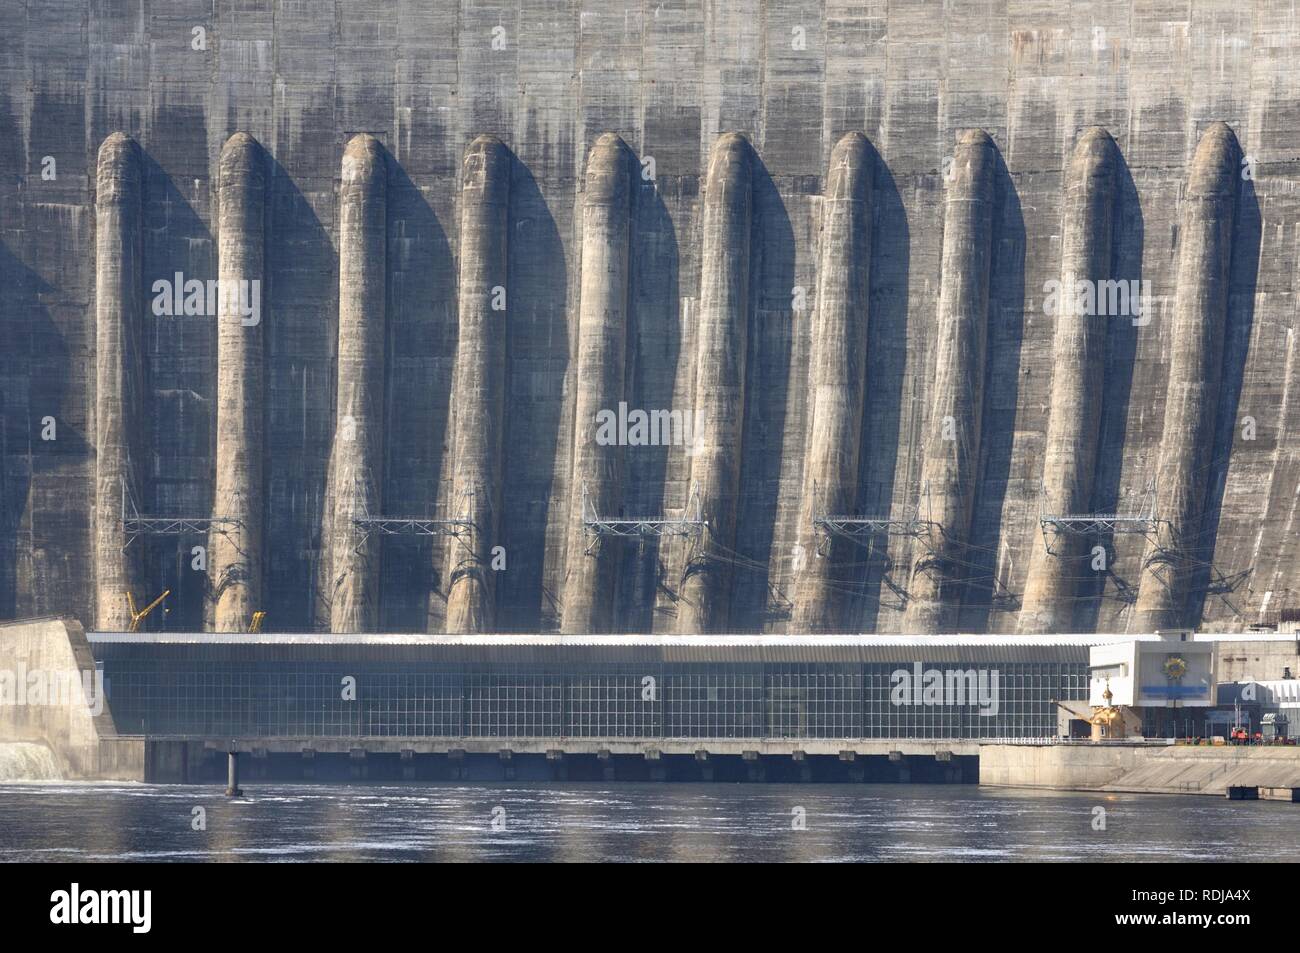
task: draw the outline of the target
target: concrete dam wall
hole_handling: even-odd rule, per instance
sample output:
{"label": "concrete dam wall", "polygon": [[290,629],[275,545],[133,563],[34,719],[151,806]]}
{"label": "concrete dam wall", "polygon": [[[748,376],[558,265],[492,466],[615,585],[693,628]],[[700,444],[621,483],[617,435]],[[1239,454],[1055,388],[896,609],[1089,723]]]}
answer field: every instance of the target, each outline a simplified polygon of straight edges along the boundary
{"label": "concrete dam wall", "polygon": [[172,590],[146,628],[241,631],[258,610],[273,631],[964,632],[1144,631],[1184,626],[1236,632],[1300,609],[1300,372],[1297,361],[1300,218],[1300,16],[1289,3],[739,2],[230,2],[2,3],[0,33],[0,618],[65,614],[105,631],[128,627],[131,608]]}

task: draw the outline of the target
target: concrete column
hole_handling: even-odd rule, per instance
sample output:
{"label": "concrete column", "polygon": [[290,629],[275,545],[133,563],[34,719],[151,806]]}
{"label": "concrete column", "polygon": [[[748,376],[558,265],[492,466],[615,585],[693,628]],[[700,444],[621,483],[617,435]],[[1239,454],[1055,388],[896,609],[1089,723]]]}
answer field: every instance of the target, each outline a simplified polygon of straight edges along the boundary
{"label": "concrete column", "polygon": [[[1092,127],[1079,138],[1067,174],[1062,234],[1061,307],[1051,319],[1055,321],[1051,399],[1043,469],[1043,509],[1055,515],[1091,513],[1103,397],[1106,323],[1117,316],[1081,313],[1075,304],[1080,282],[1090,283],[1095,295],[1100,282],[1110,279],[1112,229],[1116,175],[1116,147],[1110,135],[1101,127]],[[1087,575],[1090,544],[1082,537],[1060,534],[1052,538],[1052,554],[1036,540],[1032,548],[1019,623],[1021,633],[1061,633],[1073,631],[1074,608],[1081,580]]]}
{"label": "concrete column", "polygon": [[507,371],[507,238],[511,156],[503,144],[493,137],[481,136],[471,143],[464,156],[460,242],[459,337],[455,368],[452,447],[454,472],[451,504],[457,517],[468,516],[474,525],[470,533],[448,540],[449,583],[446,625],[448,634],[488,632],[495,622],[490,550],[497,545],[502,473],[502,442]]}
{"label": "concrete column", "polygon": [[138,505],[143,506],[143,397],[142,179],[142,159],[136,142],[122,133],[113,133],[102,143],[98,158],[96,204],[96,361],[95,434],[96,461],[94,539],[96,625],[100,630],[118,631],[128,629],[131,619],[126,593],[130,590],[138,600],[142,597],[141,542],[127,548],[127,537],[121,524],[124,484]]}
{"label": "concrete column", "polygon": [[943,633],[955,623],[965,566],[969,561],[967,548],[977,476],[983,394],[994,197],[995,147],[986,133],[976,130],[964,133],[958,142],[947,185],[940,294],[938,306],[931,410],[923,442],[920,518],[934,523],[924,542],[916,542],[903,631],[914,633]]}
{"label": "concrete column", "polygon": [[239,756],[237,751],[228,751],[228,782],[226,792],[226,796],[231,797],[239,797],[243,795],[242,789],[239,786]]}
{"label": "concrete column", "polygon": [[734,545],[743,419],[749,302],[749,253],[752,206],[752,149],[744,137],[733,132],[719,138],[710,156],[703,210],[700,298],[696,344],[691,480],[698,488],[702,512],[709,529],[688,562],[679,595],[677,629],[682,635],[715,632],[726,627],[730,576],[727,560]]}
{"label": "concrete column", "polygon": [[561,631],[567,635],[610,631],[616,550],[600,541],[588,555],[588,539],[583,528],[583,487],[597,514],[615,514],[621,501],[622,447],[596,443],[596,415],[603,409],[617,413],[624,391],[628,297],[628,256],[630,225],[630,154],[619,136],[607,133],[598,139],[589,156],[583,202],[583,233],[573,456],[567,539],[566,570]]}
{"label": "concrete column", "polygon": [[339,302],[336,421],[331,478],[332,513],[329,546],[332,574],[329,584],[331,632],[373,632],[378,623],[379,542],[375,536],[366,537],[353,521],[361,515],[381,516],[385,355],[387,170],[384,150],[376,138],[362,133],[350,139],[343,156],[340,195],[339,255]]}
{"label": "concrete column", "polygon": [[836,564],[845,559],[847,541],[831,536],[827,555],[818,554],[813,524],[818,508],[827,514],[848,515],[856,506],[861,429],[864,407],[871,237],[872,156],[867,139],[859,132],[844,136],[832,152],[823,205],[811,370],[810,434],[805,456],[803,498],[799,527],[804,567],[796,580],[790,631],[797,633],[843,631],[848,600],[836,585],[842,583]]}
{"label": "concrete column", "polygon": [[1228,125],[1218,122],[1205,131],[1196,150],[1180,212],[1179,249],[1170,365],[1156,487],[1156,516],[1164,521],[1158,532],[1159,546],[1151,549],[1145,558],[1132,627],[1138,633],[1185,626],[1190,561],[1201,547],[1202,511],[1214,436],[1222,363],[1233,230],[1241,156],[1236,136]]}
{"label": "concrete column", "polygon": [[219,285],[221,306],[218,313],[217,448],[213,516],[237,519],[239,524],[214,527],[208,539],[211,628],[220,632],[245,632],[253,613],[262,607],[263,542],[264,360],[261,295],[265,272],[265,157],[257,140],[245,133],[235,133],[222,150],[219,169]]}

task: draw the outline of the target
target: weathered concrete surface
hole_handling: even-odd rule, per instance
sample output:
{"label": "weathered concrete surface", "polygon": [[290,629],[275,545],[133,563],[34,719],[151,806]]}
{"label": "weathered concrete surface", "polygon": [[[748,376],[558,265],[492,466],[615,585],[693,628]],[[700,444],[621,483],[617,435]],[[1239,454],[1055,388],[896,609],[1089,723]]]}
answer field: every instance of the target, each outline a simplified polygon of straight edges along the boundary
{"label": "weathered concrete surface", "polygon": [[1152,758],[1139,760],[1134,767],[1105,785],[1103,790],[1145,793],[1193,793],[1224,796],[1230,787],[1254,787],[1292,790],[1300,787],[1300,749],[1293,746],[1227,747],[1176,747],[1154,751]]}
{"label": "weathered concrete surface", "polygon": [[1300,748],[1289,746],[1157,746],[1072,744],[1068,745],[980,745],[980,785],[1141,793],[1225,795],[1227,788],[1237,786],[1277,788],[1300,788]]}
{"label": "weathered concrete surface", "polygon": [[1192,164],[1180,222],[1180,243],[1169,372],[1156,487],[1156,514],[1161,523],[1153,546],[1146,556],[1132,628],[1139,632],[1185,627],[1190,578],[1196,559],[1208,549],[1202,520],[1214,448],[1228,303],[1234,215],[1236,207],[1241,154],[1235,135],[1225,123],[1215,123],[1203,135]]}
{"label": "weathered concrete surface", "polygon": [[385,376],[386,252],[387,172],[383,146],[371,135],[359,135],[350,140],[343,155],[340,200],[339,303],[337,367],[337,409],[327,526],[322,532],[331,569],[326,590],[329,626],[331,632],[372,632],[378,623],[379,541],[356,524],[356,519],[383,516],[382,489],[385,438],[384,413]]}
{"label": "weathered concrete surface", "polygon": [[265,226],[266,160],[259,143],[246,133],[237,133],[223,146],[220,168],[219,274],[223,308],[217,317],[217,345],[218,363],[216,424],[219,453],[216,466],[212,516],[231,521],[213,527],[208,540],[208,566],[211,583],[210,625],[217,631],[246,631],[253,613],[261,608],[263,584],[264,440],[263,416],[265,410],[263,320],[260,304],[265,273]]}
{"label": "weathered concrete surface", "polygon": [[1092,790],[1111,782],[1136,766],[1146,750],[1135,746],[1109,745],[1011,745],[988,744],[980,746],[980,784],[993,786],[1034,787],[1068,790]]}
{"label": "weathered concrete surface", "polygon": [[1300,641],[1255,641],[1246,636],[1240,641],[1220,644],[1216,662],[1217,681],[1226,682],[1254,680],[1263,681],[1300,677]]}
{"label": "weathered concrete surface", "polygon": [[459,296],[459,337],[455,369],[452,448],[454,471],[452,509],[454,518],[466,518],[473,524],[468,533],[448,539],[447,633],[491,632],[495,617],[495,586],[492,551],[501,544],[500,538],[507,373],[507,344],[510,300],[507,259],[511,156],[496,137],[480,136],[471,143],[464,157]]}
{"label": "weathered concrete surface", "polygon": [[732,577],[744,423],[746,364],[748,349],[751,215],[752,211],[752,149],[747,139],[731,132],[718,140],[710,157],[703,212],[699,320],[695,365],[694,408],[688,452],[691,458],[690,476],[707,529],[693,542],[680,587],[677,609],[677,631],[685,635],[726,630]]}
{"label": "weathered concrete surface", "polygon": [[[144,148],[144,287],[175,273],[215,279],[220,148],[240,129],[264,144],[269,160],[266,328],[266,602],[272,628],[309,630],[315,617],[327,467],[335,429],[340,155],[352,134],[371,132],[390,152],[385,498],[394,514],[442,512],[451,496],[450,409],[456,347],[461,155],[478,134],[496,134],[516,155],[502,536],[510,567],[497,578],[498,629],[551,630],[565,577],[578,330],[581,187],[586,155],[599,134],[616,131],[655,173],[635,186],[626,390],[631,407],[689,410],[692,405],[700,293],[701,186],[712,144],[727,130],[745,133],[757,155],[749,400],[740,494],[733,627],[788,629],[803,499],[818,248],[829,154],[846,131],[863,131],[881,154],[874,189],[870,304],[859,511],[907,513],[916,505],[931,389],[943,235],[943,171],[961,129],[987,129],[1005,160],[1012,200],[1001,204],[992,271],[984,435],[970,538],[973,567],[957,625],[966,631],[1015,630],[1032,547],[1043,545],[1038,519],[1056,323],[1042,314],[1043,283],[1060,277],[1065,171],[1081,130],[1099,124],[1114,136],[1127,169],[1117,183],[1114,277],[1149,282],[1152,321],[1109,326],[1095,508],[1126,510],[1155,476],[1170,362],[1181,206],[1195,145],[1215,120],[1229,123],[1253,166],[1238,195],[1220,403],[1207,506],[1211,563],[1236,589],[1206,593],[1194,578],[1189,610],[1204,628],[1240,630],[1296,602],[1300,549],[1295,223],[1300,216],[1297,83],[1300,23],[1289,5],[1266,0],[1066,5],[728,1],[711,4],[578,0],[541,4],[336,0],[305,8],[293,0],[113,5],[72,2],[0,6],[0,485],[0,616],[95,615],[95,162],[101,142],[120,129]],[[157,513],[210,514],[216,470],[217,322],[144,314],[147,492]],[[384,540],[380,626],[405,631],[445,628],[446,549],[439,540]],[[628,553],[616,594],[626,629],[670,631],[675,622],[677,540]],[[897,632],[916,541],[896,536],[871,568],[857,566],[847,630]],[[627,513],[680,512],[689,495],[691,460],[681,447],[627,447],[623,488]],[[142,590],[173,589],[169,627],[202,627],[205,575],[189,568],[194,537],[137,541],[149,569]],[[1141,573],[1143,540],[1118,538],[1111,573],[1078,603],[1078,628],[1124,630]],[[45,416],[58,420],[58,440],[40,439]]]}
{"label": "weathered concrete surface", "polygon": [[924,442],[919,519],[926,522],[922,550],[913,564],[904,630],[913,633],[948,632],[955,623],[963,591],[963,581],[973,567],[968,544],[976,487],[982,429],[996,154],[993,141],[983,130],[965,132],[957,143],[947,183],[941,285],[936,324],[933,399]]}
{"label": "weathered concrete surface", "polygon": [[[107,699],[100,696],[93,677],[97,668],[83,629],[74,620],[42,619],[0,625],[0,679],[5,679],[6,704],[0,705],[0,744],[28,743],[44,745],[52,753],[64,779],[144,780],[145,741],[118,737]],[[46,686],[60,685],[58,703],[52,704],[48,691],[38,703],[24,691],[21,704],[16,704],[16,680],[22,678],[31,686],[33,677]],[[58,684],[53,678],[67,679]]]}
{"label": "weathered concrete surface", "polygon": [[[1068,169],[1061,246],[1060,300],[1056,309],[1049,416],[1044,455],[1041,506],[1045,516],[1094,514],[1093,491],[1102,416],[1098,411],[1104,400],[1105,341],[1107,324],[1127,316],[1107,314],[1109,303],[1098,306],[1097,293],[1111,277],[1117,155],[1113,138],[1103,129],[1094,126],[1079,137]],[[1098,539],[1053,532],[1048,545],[1032,546],[1020,618],[1020,632],[1075,632],[1074,611],[1090,566],[1091,548]]]}
{"label": "weathered concrete surface", "polygon": [[132,547],[122,521],[126,508],[145,506],[141,482],[144,417],[142,317],[143,313],[142,258],[142,170],[138,145],[128,137],[119,133],[106,138],[99,152],[96,198],[96,326],[95,559],[96,625],[102,629],[125,629],[132,619],[127,594],[141,600],[140,546]]}
{"label": "weathered concrete surface", "polygon": [[803,570],[796,576],[791,625],[793,631],[834,632],[846,631],[852,589],[844,564],[862,552],[850,541],[831,535],[821,547],[814,531],[814,518],[830,515],[843,516],[855,513],[864,401],[871,245],[871,201],[874,155],[862,133],[848,133],[832,151],[824,198],[810,376],[812,386],[811,425],[806,449],[799,549]]}
{"label": "weathered concrete surface", "polygon": [[613,583],[620,543],[613,540],[592,540],[584,531],[584,499],[595,515],[614,518],[621,513],[622,447],[618,442],[602,443],[598,438],[597,415],[603,411],[617,414],[624,397],[628,307],[628,255],[631,219],[631,157],[623,140],[613,133],[599,137],[588,159],[583,205],[582,286],[580,290],[572,477],[569,498],[565,588],[561,631],[568,633],[609,632],[614,623]]}

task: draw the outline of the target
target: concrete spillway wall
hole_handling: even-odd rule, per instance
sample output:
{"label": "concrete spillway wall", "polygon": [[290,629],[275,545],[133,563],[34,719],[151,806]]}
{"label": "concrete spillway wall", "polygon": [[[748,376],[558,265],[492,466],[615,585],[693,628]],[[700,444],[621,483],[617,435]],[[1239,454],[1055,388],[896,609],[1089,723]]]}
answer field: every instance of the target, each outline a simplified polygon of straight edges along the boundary
{"label": "concrete spillway wall", "polygon": [[565,633],[614,631],[614,606],[610,596],[618,555],[616,543],[593,539],[586,531],[584,517],[617,517],[622,511],[623,450],[608,428],[624,400],[628,305],[628,255],[631,219],[631,156],[620,137],[607,133],[596,142],[589,157],[583,203],[583,238],[572,471],[562,624]]}
{"label": "concrete spillway wall", "polygon": [[1145,560],[1133,625],[1138,632],[1185,627],[1189,576],[1199,555],[1206,550],[1202,520],[1218,412],[1235,214],[1241,154],[1235,135],[1225,123],[1215,123],[1203,135],[1191,167],[1181,218],[1176,300],[1172,320],[1172,348],[1156,485],[1156,510],[1161,523]]}
{"label": "concrete spillway wall", "polygon": [[857,505],[860,444],[864,403],[870,260],[872,175],[875,157],[864,135],[852,132],[839,141],[831,156],[825,194],[810,374],[812,393],[810,434],[806,450],[800,546],[791,623],[795,631],[840,632],[851,624],[847,613],[852,575],[843,565],[856,557],[853,541],[816,531],[815,520],[820,517],[853,515]]}
{"label": "concrete spillway wall", "polygon": [[[5,778],[21,780],[142,780],[147,759],[144,740],[119,737],[103,679],[82,627],[72,620],[36,619],[0,625],[0,671],[6,672],[6,703],[0,707],[0,756],[13,756],[13,745],[23,746],[20,755],[37,756],[5,767],[19,770]],[[46,770],[31,778],[26,770],[42,764]],[[39,696],[27,692],[42,689]]]}
{"label": "concrete spillway wall", "polygon": [[96,401],[94,514],[95,620],[100,627],[124,629],[131,620],[128,597],[141,598],[140,547],[132,548],[122,520],[128,509],[141,505],[142,435],[145,428],[142,327],[142,169],[138,145],[121,133],[107,137],[99,151],[96,194],[96,285],[95,289]]}
{"label": "concrete spillway wall", "polygon": [[381,516],[385,419],[387,184],[386,158],[380,142],[370,135],[359,135],[350,140],[343,155],[340,194],[339,303],[335,434],[330,469],[330,493],[323,542],[328,548],[325,595],[330,632],[371,631],[378,621],[379,543],[356,520]]}
{"label": "concrete spillway wall", "polygon": [[677,631],[686,634],[720,631],[727,627],[739,494],[749,320],[750,238],[753,187],[750,143],[737,133],[720,137],[710,157],[704,201],[699,323],[696,341],[694,400],[690,441],[692,495],[698,494],[698,513],[708,526],[693,544],[681,583],[677,611]]}
{"label": "concrete spillway wall", "polygon": [[[384,419],[378,492],[388,513],[455,515],[453,423],[465,400],[454,384],[460,323],[463,151],[478,135],[496,135],[510,151],[508,332],[498,540],[507,568],[493,574],[494,628],[531,631],[558,627],[569,574],[587,156],[602,133],[618,133],[633,154],[624,394],[630,409],[694,411],[708,158],[720,134],[738,131],[753,145],[745,404],[727,621],[738,630],[792,627],[814,401],[812,374],[830,155],[846,132],[861,131],[874,146],[867,336],[856,511],[901,517],[919,510],[934,383],[945,230],[945,180],[961,132],[985,129],[1003,162],[993,214],[982,425],[955,628],[972,631],[1017,629],[1040,527],[1058,322],[1043,311],[1044,284],[1062,278],[1070,161],[1083,130],[1104,127],[1118,146],[1111,277],[1146,284],[1149,322],[1109,321],[1092,509],[1112,513],[1136,507],[1160,467],[1192,156],[1213,122],[1229,123],[1242,147],[1226,296],[1221,374],[1197,537],[1205,548],[1186,575],[1188,620],[1233,631],[1295,603],[1300,557],[1295,231],[1300,209],[1293,67],[1300,53],[1300,25],[1288,5],[1220,0],[1159,6],[1128,2],[1056,9],[1002,3],[613,3],[506,4],[336,1],[310,11],[295,2],[180,4],[147,0],[134,6],[6,4],[0,16],[0,282],[0,615],[67,614],[94,619],[101,560],[96,554],[97,158],[102,141],[119,129],[139,142],[141,174],[141,509],[158,514],[212,515],[218,468],[219,323],[207,316],[158,316],[149,305],[155,280],[220,276],[220,150],[240,130],[266,150],[264,607],[270,629],[326,628],[327,490],[337,427],[343,150],[356,133],[372,134],[386,150]],[[394,536],[376,542],[379,629],[445,630],[450,556],[445,539]],[[901,532],[844,561],[845,629],[900,630],[922,541]],[[617,625],[635,632],[676,627],[685,541],[668,539],[615,546]],[[627,515],[677,515],[687,510],[694,461],[683,444],[623,446],[622,506]],[[208,575],[191,568],[196,537],[138,538],[141,595],[172,588],[168,627],[202,628]],[[1076,628],[1130,628],[1148,544],[1136,535],[1115,537],[1104,572],[1079,583]]]}
{"label": "concrete spillway wall", "polygon": [[216,467],[212,516],[222,521],[210,531],[207,556],[210,575],[211,625],[215,631],[243,631],[263,604],[264,434],[263,417],[265,408],[263,324],[261,320],[261,296],[265,273],[265,229],[266,161],[259,144],[249,135],[237,132],[223,147],[220,166],[219,253],[220,306],[217,333],[218,366],[216,419],[217,441],[222,450]]}
{"label": "concrete spillway wall", "polygon": [[494,137],[479,137],[468,147],[464,162],[460,263],[459,338],[455,368],[452,448],[454,469],[452,506],[457,517],[466,517],[471,525],[466,534],[452,537],[448,542],[447,631],[454,634],[491,631],[496,617],[493,551],[498,548],[501,517],[509,307],[507,254],[511,156],[502,143]]}
{"label": "concrete spillway wall", "polygon": [[924,438],[921,492],[922,548],[913,564],[909,601],[903,625],[910,632],[947,632],[953,627],[961,601],[962,587],[971,563],[968,544],[979,462],[984,390],[996,155],[993,141],[981,130],[964,133],[956,145],[946,193],[941,292],[938,306],[932,406]]}
{"label": "concrete spillway wall", "polygon": [[[1061,248],[1061,290],[1055,310],[1057,323],[1053,341],[1053,374],[1043,468],[1042,511],[1049,516],[1094,514],[1093,492],[1104,390],[1106,314],[1087,306],[1087,296],[1111,279],[1113,226],[1118,158],[1113,139],[1106,131],[1095,127],[1081,135],[1068,168]],[[1074,612],[1089,567],[1081,561],[1092,554],[1085,544],[1088,537],[1046,530],[1043,546],[1032,546],[1020,620],[1021,632],[1073,632]]]}

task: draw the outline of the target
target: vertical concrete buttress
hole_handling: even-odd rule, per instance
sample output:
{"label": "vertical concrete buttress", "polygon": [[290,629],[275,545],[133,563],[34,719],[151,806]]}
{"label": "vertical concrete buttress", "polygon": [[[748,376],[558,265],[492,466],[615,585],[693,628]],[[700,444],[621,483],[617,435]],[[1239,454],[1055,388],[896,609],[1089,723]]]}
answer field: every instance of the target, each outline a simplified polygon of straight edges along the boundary
{"label": "vertical concrete buttress", "polygon": [[1188,577],[1196,551],[1201,550],[1202,515],[1212,451],[1221,376],[1234,219],[1241,155],[1236,137],[1230,127],[1220,121],[1205,131],[1196,150],[1180,212],[1179,251],[1170,366],[1156,484],[1156,517],[1163,521],[1157,532],[1158,545],[1150,548],[1145,558],[1132,628],[1141,633],[1184,626]]}
{"label": "vertical concrete buttress", "polygon": [[[1106,322],[1120,318],[1106,315],[1101,307],[1089,310],[1075,306],[1080,283],[1090,283],[1095,295],[1100,282],[1110,279],[1117,154],[1114,141],[1104,129],[1094,126],[1080,136],[1067,172],[1062,232],[1061,307],[1053,317],[1055,324],[1049,418],[1044,456],[1042,507],[1046,513],[1058,515],[1091,513],[1103,397]],[[1031,551],[1019,623],[1022,633],[1061,633],[1073,631],[1074,608],[1082,580],[1088,572],[1090,542],[1076,535],[1049,535],[1053,552],[1036,539]]]}
{"label": "vertical concrete buttress", "polygon": [[623,400],[628,308],[628,258],[631,213],[630,154],[621,137],[607,133],[599,138],[589,153],[583,201],[583,229],[573,456],[567,539],[566,570],[561,631],[567,635],[611,631],[614,565],[618,550],[599,540],[590,552],[582,521],[584,496],[598,515],[615,514],[621,500],[622,448],[616,444],[602,445],[596,442],[596,416],[602,409],[618,413],[618,403]]}
{"label": "vertical concrete buttress", "polygon": [[824,514],[843,515],[851,513],[856,505],[861,432],[864,407],[871,243],[872,156],[866,136],[855,132],[843,137],[832,152],[823,203],[811,365],[810,434],[805,455],[802,505],[799,526],[802,568],[796,579],[791,632],[841,632],[846,622],[847,601],[836,566],[845,559],[846,540],[832,536],[827,541],[827,553],[819,553],[813,522],[819,510]]}
{"label": "vertical concrete buttress", "polygon": [[238,521],[232,524],[214,526],[209,537],[208,557],[212,628],[220,633],[245,631],[254,612],[262,608],[263,563],[264,337],[260,300],[265,274],[265,215],[266,177],[265,157],[257,140],[245,133],[235,133],[224,146],[219,161],[219,282],[217,406],[217,446],[213,517]]}
{"label": "vertical concrete buttress", "polygon": [[507,333],[508,223],[511,157],[504,145],[493,137],[479,136],[465,152],[463,167],[459,276],[459,336],[454,375],[453,400],[453,485],[450,503],[457,518],[469,518],[473,527],[467,534],[447,539],[449,575],[446,631],[451,634],[486,632],[494,625],[494,589],[491,564],[492,549],[497,543],[502,485],[504,412],[507,381]]}
{"label": "vertical concrete buttress", "polygon": [[331,473],[331,510],[328,546],[331,574],[329,584],[330,632],[373,632],[378,622],[379,542],[353,523],[358,516],[381,516],[385,358],[387,169],[384,149],[375,137],[362,133],[350,139],[342,159],[339,238],[339,305],[337,367],[336,422]]}
{"label": "vertical concrete buttress", "polygon": [[985,368],[994,194],[995,147],[986,132],[975,130],[964,133],[957,144],[947,185],[931,408],[924,438],[919,518],[932,522],[923,539],[916,542],[903,630],[912,633],[944,633],[956,620],[965,567],[970,562],[967,548],[977,477]]}
{"label": "vertical concrete buttress", "polygon": [[709,528],[687,562],[677,605],[677,630],[683,634],[713,633],[726,627],[730,576],[728,568],[734,544],[739,485],[747,347],[750,238],[752,207],[752,148],[743,135],[733,133],[720,136],[710,155],[703,209],[700,294],[696,344],[693,427],[691,437],[691,482],[698,489],[700,506]]}
{"label": "vertical concrete buttress", "polygon": [[121,133],[113,133],[102,143],[98,157],[96,201],[96,351],[95,434],[96,465],[94,543],[96,626],[103,631],[127,630],[131,620],[126,594],[129,590],[138,601],[144,596],[141,589],[140,541],[128,547],[121,520],[124,488],[142,507],[143,395],[142,180],[142,160],[136,141]]}

